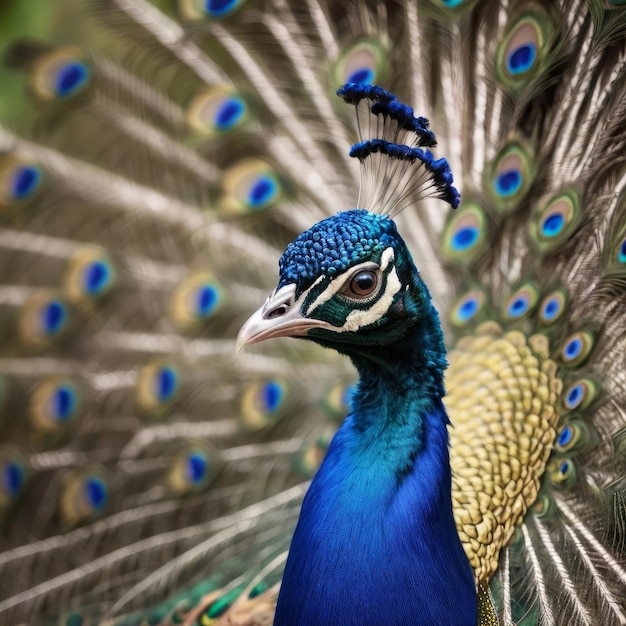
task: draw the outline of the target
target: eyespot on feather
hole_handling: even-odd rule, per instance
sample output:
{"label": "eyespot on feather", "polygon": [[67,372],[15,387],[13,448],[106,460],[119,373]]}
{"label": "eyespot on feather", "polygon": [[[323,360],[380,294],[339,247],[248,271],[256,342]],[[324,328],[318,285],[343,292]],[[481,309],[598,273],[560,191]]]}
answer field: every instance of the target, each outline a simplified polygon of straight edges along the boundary
{"label": "eyespot on feather", "polygon": [[531,244],[541,253],[549,252],[560,248],[572,234],[580,222],[581,213],[580,198],[578,192],[574,190],[569,190],[552,197],[536,209],[532,218],[529,222],[529,235]]}
{"label": "eyespot on feather", "polygon": [[178,6],[181,16],[185,19],[191,21],[201,21],[218,20],[226,18],[230,16],[238,10],[245,4],[246,0],[178,0]]}
{"label": "eyespot on feather", "polygon": [[279,180],[272,168],[266,163],[257,159],[247,159],[236,164],[226,171],[223,177],[223,192],[220,207],[224,212],[244,214],[257,212],[275,205],[281,196],[282,188]]}
{"label": "eyespot on feather", "polygon": [[60,497],[60,511],[65,520],[69,525],[74,526],[97,519],[105,513],[110,497],[110,489],[104,469],[97,466],[92,466],[71,471],[64,479]]}
{"label": "eyespot on feather", "polygon": [[540,302],[538,315],[541,323],[547,326],[555,323],[561,319],[567,307],[568,301],[568,295],[566,290],[562,289],[557,289],[544,297]]}
{"label": "eyespot on feather", "polygon": [[442,251],[449,259],[467,264],[471,263],[487,246],[487,222],[482,208],[475,204],[469,203],[455,212],[450,213],[442,234]]}
{"label": "eyespot on feather", "polygon": [[486,188],[499,211],[504,214],[508,213],[522,200],[529,188],[534,174],[529,153],[521,144],[514,142],[504,148],[492,166],[487,171],[487,177]]}
{"label": "eyespot on feather", "polygon": [[211,137],[228,133],[244,126],[249,119],[249,112],[247,104],[241,96],[228,87],[224,86],[216,86],[199,93],[194,97],[188,107],[186,116],[188,126],[194,131],[202,136]]}
{"label": "eyespot on feather", "polygon": [[89,86],[91,79],[91,70],[81,51],[76,48],[64,47],[46,53],[40,56],[31,67],[30,78],[31,87],[35,95],[42,101],[63,100],[68,100],[84,91]]}
{"label": "eyespot on feather", "polygon": [[180,373],[177,367],[171,362],[156,360],[143,367],[139,374],[136,390],[136,401],[140,409],[155,417],[159,417],[168,412],[177,398],[180,391]]}
{"label": "eyespot on feather", "polygon": [[591,432],[586,424],[579,420],[571,420],[561,426],[557,433],[557,437],[555,443],[555,451],[559,454],[566,454],[579,453],[588,450],[597,438],[592,436]]}
{"label": "eyespot on feather", "polygon": [[77,251],[70,260],[65,280],[65,288],[70,300],[77,302],[94,302],[112,290],[116,282],[116,273],[114,265],[106,251],[95,246],[86,246]]}
{"label": "eyespot on feather", "polygon": [[245,427],[250,430],[258,430],[272,425],[284,416],[284,405],[287,397],[288,387],[284,381],[276,379],[267,379],[269,380],[255,382],[247,387],[242,395],[240,420]]}
{"label": "eyespot on feather", "polygon": [[27,483],[28,473],[25,462],[20,453],[8,448],[0,449],[0,521],[11,507],[17,502],[24,491]]}
{"label": "eyespot on feather", "polygon": [[42,290],[31,296],[23,306],[19,318],[18,325],[20,337],[25,343],[42,347],[48,345],[62,336],[67,330],[70,319],[70,309],[64,297],[53,290]]}
{"label": "eyespot on feather", "polygon": [[459,297],[450,309],[449,315],[449,319],[453,326],[458,328],[462,328],[475,323],[481,318],[484,312],[487,301],[486,293],[477,286]]}
{"label": "eyespot on feather", "polygon": [[171,490],[180,495],[200,492],[207,488],[215,474],[214,462],[212,454],[208,449],[198,446],[194,446],[184,450],[176,456],[168,475],[168,483]]}
{"label": "eyespot on feather", "polygon": [[4,207],[14,206],[26,201],[33,197],[40,187],[43,177],[43,173],[39,165],[28,160],[15,153],[10,152],[0,155],[0,213]]}
{"label": "eyespot on feather", "polygon": [[536,285],[530,283],[521,286],[506,299],[503,306],[502,314],[505,320],[512,321],[518,321],[525,318],[533,312],[537,304],[539,293]]}
{"label": "eyespot on feather", "polygon": [[472,0],[440,0],[440,2],[445,8],[452,9],[456,8],[469,3]]}
{"label": "eyespot on feather", "polygon": [[572,334],[564,340],[560,353],[562,363],[569,366],[577,366],[583,364],[590,354],[594,346],[594,339],[592,334],[586,331],[580,331]]}
{"label": "eyespot on feather", "polygon": [[380,84],[384,76],[384,70],[388,61],[388,51],[380,42],[373,39],[365,39],[353,43],[345,48],[336,63],[334,71],[334,85],[342,85],[348,83],[353,83],[367,85]]}
{"label": "eyespot on feather", "polygon": [[547,474],[550,481],[555,487],[566,489],[570,488],[575,484],[577,477],[576,467],[571,458],[554,458],[549,462],[547,469]]}
{"label": "eyespot on feather", "polygon": [[38,382],[30,398],[29,409],[30,422],[36,430],[43,434],[47,434],[55,432],[63,432],[78,416],[80,404],[80,395],[77,387],[70,379],[58,376],[50,376]]}
{"label": "eyespot on feather", "polygon": [[561,399],[562,406],[565,411],[583,410],[591,404],[600,390],[600,386],[597,382],[590,378],[583,378],[573,382],[565,388],[562,394]]}
{"label": "eyespot on feather", "polygon": [[210,319],[218,312],[224,303],[224,292],[218,280],[207,272],[196,272],[185,278],[173,294],[171,308],[171,315],[174,321],[181,327],[191,327]]}
{"label": "eyespot on feather", "polygon": [[547,67],[545,60],[549,52],[549,42],[552,36],[553,26],[547,14],[537,6],[520,16],[516,16],[507,28],[504,36],[497,49],[496,56],[496,75],[502,84],[511,89],[518,89],[524,87],[533,79],[540,75]]}

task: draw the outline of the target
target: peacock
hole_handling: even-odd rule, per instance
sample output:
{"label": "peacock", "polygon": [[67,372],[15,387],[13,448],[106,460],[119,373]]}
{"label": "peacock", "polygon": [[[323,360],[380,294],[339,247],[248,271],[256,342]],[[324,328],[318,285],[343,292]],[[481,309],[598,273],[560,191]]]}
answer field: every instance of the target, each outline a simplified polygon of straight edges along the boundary
{"label": "peacock", "polygon": [[349,0],[62,0],[52,3],[20,0],[0,6],[3,93],[0,107],[0,624],[265,626],[462,624],[470,625],[626,625],[626,15],[619,0]]}

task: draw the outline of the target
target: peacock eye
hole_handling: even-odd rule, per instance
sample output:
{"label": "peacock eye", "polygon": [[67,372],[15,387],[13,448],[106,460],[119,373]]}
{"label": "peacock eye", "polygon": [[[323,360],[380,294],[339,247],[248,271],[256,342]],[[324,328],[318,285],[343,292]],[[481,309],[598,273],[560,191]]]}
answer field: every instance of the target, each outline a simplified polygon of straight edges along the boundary
{"label": "peacock eye", "polygon": [[345,292],[346,295],[359,298],[370,295],[377,288],[378,279],[377,274],[373,271],[365,270],[357,273],[351,280]]}

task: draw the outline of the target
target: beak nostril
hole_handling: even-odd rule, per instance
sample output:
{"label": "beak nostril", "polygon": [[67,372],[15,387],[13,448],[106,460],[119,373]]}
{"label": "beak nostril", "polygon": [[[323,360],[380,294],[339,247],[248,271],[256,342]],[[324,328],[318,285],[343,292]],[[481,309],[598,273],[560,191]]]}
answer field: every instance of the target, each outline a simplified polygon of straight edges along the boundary
{"label": "beak nostril", "polygon": [[288,310],[288,308],[286,305],[282,304],[272,310],[267,314],[267,318],[269,319],[282,316],[286,314]]}

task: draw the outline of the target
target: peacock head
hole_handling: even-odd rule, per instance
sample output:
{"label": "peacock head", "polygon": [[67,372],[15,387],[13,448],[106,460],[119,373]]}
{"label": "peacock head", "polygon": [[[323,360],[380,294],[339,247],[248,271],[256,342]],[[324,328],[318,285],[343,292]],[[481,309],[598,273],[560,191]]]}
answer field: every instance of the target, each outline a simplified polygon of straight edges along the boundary
{"label": "peacock head", "polygon": [[456,208],[460,199],[446,158],[436,159],[429,149],[435,145],[435,137],[426,119],[414,116],[413,110],[384,89],[371,85],[349,84],[339,89],[338,94],[343,100],[355,106],[360,140],[349,153],[361,162],[361,189],[358,205],[372,210],[351,210],[323,220],[302,234],[288,246],[280,261],[280,276],[278,286],[265,303],[245,324],[238,337],[239,346],[281,336],[304,337],[349,355],[355,363],[374,360],[379,364],[419,359],[418,353],[440,370],[446,365],[438,316],[431,303],[430,296],[391,217],[420,198],[435,197],[443,199]]}
{"label": "peacock head", "polygon": [[433,321],[439,327],[427,288],[421,280],[406,245],[398,233],[394,221],[388,217],[363,210],[350,210],[321,221],[303,233],[288,246],[279,263],[280,273],[278,286],[259,310],[251,316],[239,333],[238,345],[253,344],[270,338],[287,336],[305,338],[352,356],[375,356],[381,350],[387,353],[410,349],[405,340],[410,330],[421,327],[432,334]]}

